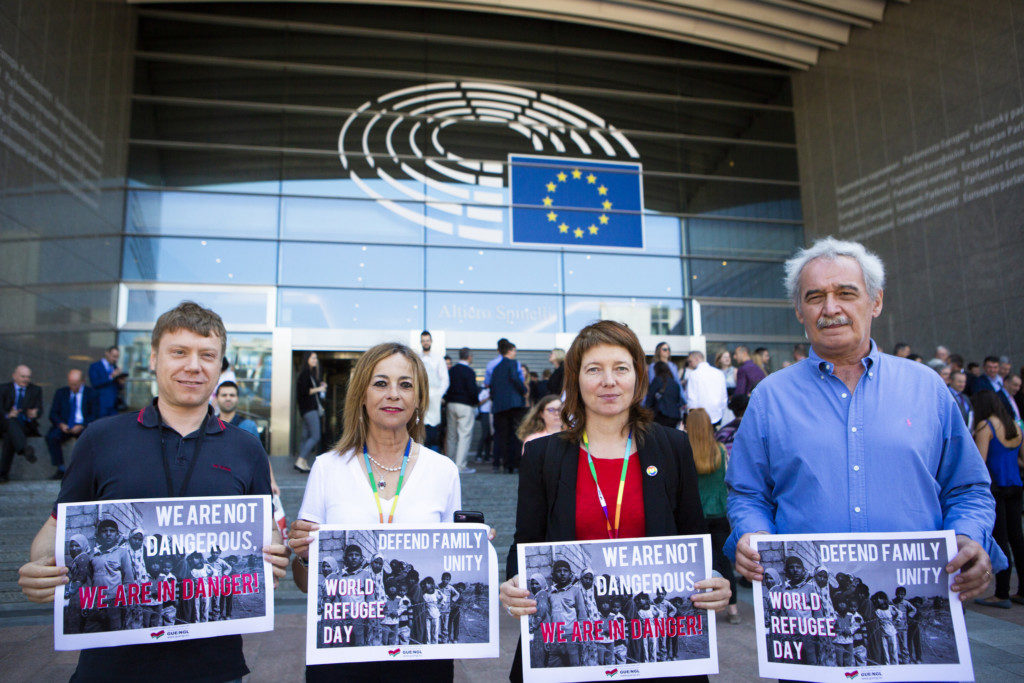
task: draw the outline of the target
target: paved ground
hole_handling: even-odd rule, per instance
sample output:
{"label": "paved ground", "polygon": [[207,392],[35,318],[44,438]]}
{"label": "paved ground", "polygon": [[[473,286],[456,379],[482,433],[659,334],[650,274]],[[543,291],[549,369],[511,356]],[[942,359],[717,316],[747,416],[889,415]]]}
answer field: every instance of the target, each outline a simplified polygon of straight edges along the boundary
{"label": "paved ground", "polygon": [[[0,575],[0,679],[9,682],[67,680],[74,668],[78,653],[55,653],[52,648],[52,610],[24,601],[16,584],[18,567],[26,560],[30,541],[48,513],[59,486],[55,481],[14,481],[0,487]],[[275,595],[277,618],[274,633],[245,636],[246,659],[254,673],[246,680],[250,682],[302,681],[305,598],[287,578]],[[1024,680],[1024,607],[1016,606],[1010,610],[982,610],[973,606],[968,608],[967,620],[977,681]],[[491,474],[487,472],[463,477],[463,508],[482,510],[498,532],[497,548],[502,568],[512,534],[516,501],[516,476]],[[721,674],[714,680],[731,683],[758,679],[749,592],[741,589],[740,607],[743,623],[736,626],[720,623],[718,637]],[[501,618],[501,660],[460,661],[455,669],[457,682],[495,682],[505,680],[518,635],[518,625],[513,619]],[[274,458],[274,465],[290,520],[299,507],[304,485],[304,476],[293,471],[285,458]]]}

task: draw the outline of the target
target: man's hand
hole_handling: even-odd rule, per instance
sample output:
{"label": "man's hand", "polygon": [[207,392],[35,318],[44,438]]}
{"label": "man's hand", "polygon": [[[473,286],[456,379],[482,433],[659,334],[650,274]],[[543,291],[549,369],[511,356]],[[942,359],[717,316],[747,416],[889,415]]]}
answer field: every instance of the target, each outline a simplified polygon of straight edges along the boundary
{"label": "man's hand", "polygon": [[26,414],[28,418],[33,420],[37,418],[39,413],[39,409],[35,408],[31,408],[26,410]]}
{"label": "man's hand", "polygon": [[58,425],[59,430],[63,433],[69,433],[69,428],[67,424],[62,422]]}
{"label": "man's hand", "polygon": [[19,412],[19,408],[14,407],[8,412],[7,417],[10,419],[16,418]]}
{"label": "man's hand", "polygon": [[294,554],[303,560],[308,560],[309,549],[309,545],[312,540],[311,532],[319,529],[319,525],[305,520],[297,519],[291,524],[289,532],[289,538],[288,543]]}
{"label": "man's hand", "polygon": [[51,556],[27,563],[19,569],[19,578],[18,583],[27,599],[37,603],[46,603],[53,602],[56,588],[68,583],[66,567],[55,567],[55,557]]}
{"label": "man's hand", "polygon": [[77,435],[81,433],[84,429],[84,425],[78,424],[70,429],[70,433],[73,435]]}
{"label": "man's hand", "polygon": [[960,572],[953,581],[952,591],[959,593],[960,602],[965,602],[983,593],[991,580],[992,574],[992,565],[988,555],[981,545],[964,535],[957,534],[956,539],[959,553],[946,565],[946,572],[950,574]]}
{"label": "man's hand", "polygon": [[736,549],[736,561],[735,565],[737,570],[742,575],[750,581],[763,581],[763,568],[760,563],[760,555],[751,547],[750,538],[754,533],[761,534],[767,534],[766,530],[744,534],[739,540]]}
{"label": "man's hand", "polygon": [[695,608],[719,612],[727,606],[731,597],[731,590],[729,581],[722,577],[711,577],[694,584],[695,591],[691,594],[691,602]]}

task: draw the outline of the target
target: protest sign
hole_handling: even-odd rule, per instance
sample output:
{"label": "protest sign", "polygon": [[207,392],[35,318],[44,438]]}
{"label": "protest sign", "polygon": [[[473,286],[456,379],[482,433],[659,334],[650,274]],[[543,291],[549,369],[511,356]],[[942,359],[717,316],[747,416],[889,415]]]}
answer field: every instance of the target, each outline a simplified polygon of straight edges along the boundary
{"label": "protest sign", "polygon": [[954,531],[793,535],[752,535],[751,542],[765,568],[764,581],[754,583],[755,622],[760,674],[764,677],[826,682],[855,680],[896,681],[974,680],[962,606],[956,594],[949,590],[953,577],[943,569],[957,551]]}
{"label": "protest sign", "polygon": [[269,496],[216,497],[127,500],[59,504],[57,518],[56,565],[68,567],[69,583],[55,595],[54,620],[55,650],[67,650],[183,640],[273,630],[273,580],[271,570],[262,553],[262,547],[271,543],[271,510]]}
{"label": "protest sign", "polygon": [[702,535],[553,543],[519,544],[520,585],[529,589],[538,604],[537,614],[521,617],[524,681],[552,682],[632,679],[718,673],[718,661],[714,613],[694,608],[691,601],[695,583],[711,576],[710,536]]}
{"label": "protest sign", "polygon": [[498,657],[497,556],[487,537],[489,528],[479,524],[439,524],[426,527],[395,525],[352,528],[322,524],[310,544],[307,612],[306,661],[309,665],[346,662]]}

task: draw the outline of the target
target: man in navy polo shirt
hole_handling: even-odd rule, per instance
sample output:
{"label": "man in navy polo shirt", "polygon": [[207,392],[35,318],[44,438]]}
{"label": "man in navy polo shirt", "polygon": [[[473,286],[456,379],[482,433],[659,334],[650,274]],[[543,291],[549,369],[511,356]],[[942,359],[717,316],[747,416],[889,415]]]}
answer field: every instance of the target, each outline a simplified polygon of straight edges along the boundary
{"label": "man in navy polo shirt", "polygon": [[[72,462],[63,480],[57,503],[149,498],[252,495],[271,494],[270,475],[266,456],[259,442],[237,428],[225,424],[213,415],[208,402],[218,380],[226,343],[226,331],[219,315],[192,302],[183,302],[159,318],[152,334],[150,364],[156,376],[159,394],[152,404],[138,412],[118,415],[95,423],[77,441]],[[240,635],[168,643],[112,647],[83,650],[72,682],[145,680],[149,683],[186,681],[212,683],[240,680],[248,672],[243,655]],[[21,567],[19,583],[26,597],[33,602],[52,602],[56,588],[67,583],[67,568],[55,568],[56,506],[31,545],[30,562]],[[272,565],[276,584],[288,565],[287,552],[275,530],[274,544],[262,549]]]}

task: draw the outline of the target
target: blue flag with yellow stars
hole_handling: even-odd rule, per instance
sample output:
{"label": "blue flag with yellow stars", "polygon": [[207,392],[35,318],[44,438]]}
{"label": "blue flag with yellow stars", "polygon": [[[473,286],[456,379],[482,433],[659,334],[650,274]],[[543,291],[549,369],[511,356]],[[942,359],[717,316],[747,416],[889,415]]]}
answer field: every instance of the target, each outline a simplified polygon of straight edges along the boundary
{"label": "blue flag with yellow stars", "polygon": [[509,155],[511,236],[512,243],[535,243],[590,247],[643,248],[643,208],[641,164],[629,162],[603,162],[562,157],[544,157],[524,155]]}

